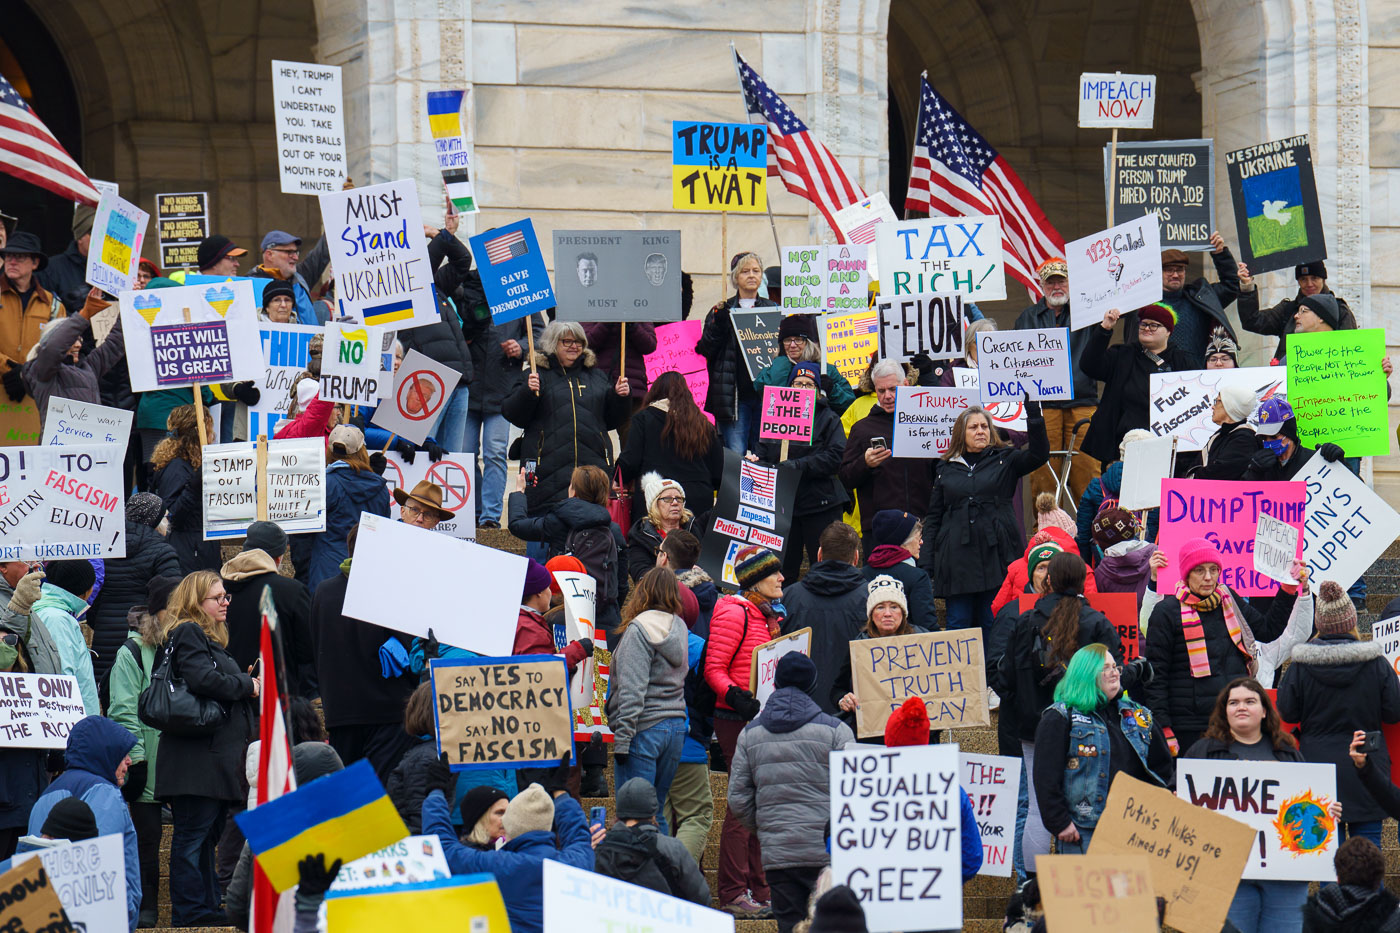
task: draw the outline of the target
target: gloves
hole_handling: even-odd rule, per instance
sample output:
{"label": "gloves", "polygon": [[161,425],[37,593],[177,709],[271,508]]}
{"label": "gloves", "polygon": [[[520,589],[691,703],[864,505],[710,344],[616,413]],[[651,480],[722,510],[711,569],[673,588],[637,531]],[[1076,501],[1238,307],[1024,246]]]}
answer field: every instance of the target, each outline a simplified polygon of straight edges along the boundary
{"label": "gloves", "polygon": [[409,442],[402,439],[396,439],[391,446],[391,449],[398,454],[406,464],[413,464],[416,453],[416,448]]}
{"label": "gloves", "polygon": [[4,390],[12,401],[17,402],[21,401],[27,393],[20,369],[14,362],[10,362],[8,367],[0,377],[0,383],[3,383]]}
{"label": "gloves", "polygon": [[256,405],[260,399],[261,393],[251,380],[233,383],[232,392],[235,399],[249,406]]}
{"label": "gloves", "polygon": [[613,758],[615,766],[625,766],[629,759],[629,753],[614,751]]}
{"label": "gloves", "polygon": [[425,794],[435,790],[443,791],[445,798],[456,783],[456,779],[450,769],[446,754],[444,753],[425,766],[424,779]]}
{"label": "gloves", "polygon": [[1153,681],[1155,674],[1154,668],[1145,657],[1138,657],[1124,665],[1121,677],[1122,689],[1126,691],[1140,687],[1144,687]]}
{"label": "gloves", "polygon": [[430,627],[427,634],[427,638],[424,644],[424,655],[425,661],[440,658],[441,643],[436,639],[433,629]]}
{"label": "gloves", "polygon": [[592,640],[588,638],[582,638],[577,640],[577,643],[584,649],[585,657],[591,657],[594,652],[594,646]]}
{"label": "gloves", "polygon": [[11,612],[20,615],[28,615],[32,606],[41,596],[41,585],[45,577],[44,571],[33,571],[24,575],[16,586],[8,607]]}
{"label": "gloves", "polygon": [[425,441],[423,448],[428,454],[430,462],[438,462],[449,452],[443,447],[430,439]]}
{"label": "gloves", "polygon": [[568,782],[570,767],[571,752],[566,751],[563,756],[560,765],[549,771],[543,779],[539,782],[544,790],[552,796],[560,792],[568,793]]}
{"label": "gloves", "polygon": [[387,467],[387,459],[383,452],[376,452],[370,455],[369,460],[371,469],[382,477]]}
{"label": "gloves", "polygon": [[747,720],[752,720],[760,711],[760,704],[748,690],[741,689],[736,685],[731,685],[726,692],[725,701],[733,711]]}
{"label": "gloves", "polygon": [[122,786],[121,791],[123,798],[129,803],[138,801],[146,786],[148,778],[148,764],[145,760],[130,764],[127,773],[125,782]]}
{"label": "gloves", "polygon": [[1253,470],[1265,473],[1270,473],[1278,468],[1278,458],[1274,452],[1266,448],[1261,448],[1252,455],[1249,466]]}
{"label": "gloves", "polygon": [[337,858],[328,869],[326,865],[324,852],[313,855],[307,855],[299,863],[298,901],[303,895],[315,898],[322,898],[336,878],[343,862]]}
{"label": "gloves", "polygon": [[1334,463],[1337,462],[1345,457],[1344,450],[1339,446],[1333,443],[1324,443],[1318,448],[1318,452],[1325,461]]}
{"label": "gloves", "polygon": [[1027,395],[1024,401],[1024,406],[1026,414],[1028,418],[1034,417],[1037,418],[1042,417],[1042,408],[1039,399],[1032,399]]}
{"label": "gloves", "polygon": [[1181,754],[1179,743],[1172,729],[1169,727],[1163,730],[1164,736],[1166,738],[1171,755],[1175,758]]}
{"label": "gloves", "polygon": [[823,395],[829,396],[832,390],[834,384],[830,374],[822,374],[819,381],[819,384]]}

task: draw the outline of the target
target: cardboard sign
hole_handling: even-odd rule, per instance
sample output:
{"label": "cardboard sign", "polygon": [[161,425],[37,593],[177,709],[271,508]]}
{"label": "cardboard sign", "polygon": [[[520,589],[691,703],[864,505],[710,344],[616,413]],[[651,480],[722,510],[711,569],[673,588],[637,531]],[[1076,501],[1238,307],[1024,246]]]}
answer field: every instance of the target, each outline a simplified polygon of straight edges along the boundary
{"label": "cardboard sign", "polygon": [[10,401],[6,395],[0,403],[0,447],[40,445],[41,441],[41,429],[39,413],[34,399],[27,394],[20,402]]}
{"label": "cardboard sign", "polygon": [[1121,223],[1108,229],[1065,244],[1070,288],[1071,330],[1101,324],[1108,309],[1117,309],[1125,313],[1160,300],[1162,292],[1161,248],[1157,215],[1148,214]]}
{"label": "cardboard sign", "polygon": [[1251,846],[1243,877],[1247,879],[1291,881],[1336,881],[1333,859],[1340,844],[1338,826],[1327,811],[1336,798],[1336,765],[1180,758],[1177,762],[1177,795],[1191,805],[1227,815],[1255,829],[1259,843]]}
{"label": "cardboard sign", "polygon": [[742,310],[736,308],[731,311],[729,317],[741,351],[741,355],[751,380],[755,379],[764,369],[768,368],[781,353],[778,337],[782,316],[782,311],[774,306],[760,309]]}
{"label": "cardboard sign", "polygon": [[1303,559],[1307,564],[1314,587],[1326,580],[1335,581],[1345,590],[1364,574],[1400,534],[1400,517],[1384,500],[1340,463],[1328,463],[1319,455],[1314,455],[1294,478],[1306,486],[1306,521],[1304,525]]}
{"label": "cardboard sign", "polygon": [[448,198],[455,213],[477,213],[479,209],[470,175],[470,156],[462,128],[461,109],[465,91],[460,90],[427,91],[426,102],[430,132],[433,138],[436,161],[442,175]]}
{"label": "cardboard sign", "polygon": [[1158,928],[1156,895],[1152,883],[1148,858],[1142,856],[1040,855],[1036,859],[1047,928],[1052,933],[1076,933],[1080,931],[1101,931],[1105,933],[1118,933],[1129,930],[1150,931]]}
{"label": "cardboard sign", "polygon": [[867,309],[870,277],[868,266],[868,246],[863,244],[840,244],[827,246],[821,244],[786,248],[782,252],[782,306],[784,313],[846,313]]}
{"label": "cardboard sign", "polygon": [[831,869],[836,883],[847,885],[860,896],[869,933],[927,929],[961,929],[962,922],[960,765],[957,745],[940,745],[887,748],[856,746],[830,752],[830,794]]}
{"label": "cardboard sign", "polygon": [[[1009,431],[1027,432],[1028,427],[1023,398],[983,406],[992,416],[993,421],[998,428]],[[955,384],[958,388],[970,391],[975,400],[980,400],[980,379],[977,369],[954,366],[953,370]]]}
{"label": "cardboard sign", "polygon": [[165,269],[198,268],[198,244],[210,234],[208,192],[189,192],[156,194],[156,220],[160,254],[160,265]]}
{"label": "cardboard sign", "polygon": [[[1158,592],[1165,595],[1174,593],[1178,581],[1182,579],[1178,562],[1181,545],[1191,538],[1206,537],[1220,550],[1224,562],[1219,581],[1238,596],[1275,596],[1279,583],[1254,568],[1253,549],[1260,515],[1270,515],[1298,529],[1304,526],[1306,491],[1302,482],[1296,481],[1262,483],[1218,480],[1167,479],[1162,482],[1158,543],[1167,556],[1167,566],[1158,573]],[[1320,583],[1323,577],[1313,577]]]}
{"label": "cardboard sign", "polygon": [[473,484],[475,472],[475,454],[451,452],[435,463],[422,455],[416,456],[412,464],[406,463],[398,453],[389,450],[385,455],[387,463],[383,478],[391,494],[390,517],[396,521],[400,520],[400,505],[391,497],[394,489],[412,490],[417,483],[424,480],[436,484],[443,492],[443,507],[456,513],[452,518],[440,520],[433,530],[459,539],[476,540],[475,494]]}
{"label": "cardboard sign", "polygon": [[[527,561],[521,556],[362,512],[354,558],[342,614],[411,635],[426,637],[430,625],[441,643],[452,645],[486,655],[507,656],[512,650]],[[393,567],[398,588],[383,587],[383,573]],[[414,612],[404,612],[402,593],[414,593]],[[471,614],[463,613],[463,593],[471,593]]]}
{"label": "cardboard sign", "polygon": [[337,66],[272,60],[271,64],[274,111],[281,193],[314,195],[341,190],[346,174],[345,130],[341,68]]}
{"label": "cardboard sign", "polygon": [[556,306],[556,298],[532,222],[528,218],[490,230],[469,239],[470,249],[478,265],[484,292],[491,309],[493,323],[500,324],[521,318],[537,311],[543,312]]}
{"label": "cardboard sign", "polygon": [[338,933],[381,933],[404,926],[406,918],[412,918],[412,926],[422,930],[449,930],[465,928],[474,933],[510,933],[510,923],[498,885],[492,876],[485,874],[468,874],[425,882],[393,885],[387,888],[344,892],[330,891],[325,899],[327,928]]}
{"label": "cardboard sign", "polygon": [[125,491],[122,468],[126,448],[122,446],[75,445],[58,447],[19,447],[0,451],[0,561],[26,561],[74,558],[118,558],[126,556]]}
{"label": "cardboard sign", "polygon": [[252,287],[245,281],[235,280],[223,284],[183,286],[163,289],[121,292],[120,301],[128,369],[133,390],[141,392],[222,382],[260,379],[266,369],[259,345],[257,313]]}
{"label": "cardboard sign", "polygon": [[929,388],[918,386],[897,386],[894,435],[891,441],[891,449],[894,457],[931,459],[940,457],[951,447],[954,424],[962,412],[979,403],[976,394],[966,389],[948,388]]}
{"label": "cardboard sign", "polygon": [[[1212,422],[1213,403],[1224,387],[1231,386],[1244,386],[1252,389],[1260,402],[1271,397],[1287,400],[1285,381],[1286,375],[1280,367],[1249,367],[1245,368],[1183,371],[1148,374],[1151,399],[1149,430],[1158,437],[1174,436],[1177,440],[1177,452],[1200,451],[1219,427]],[[1256,420],[1252,412],[1250,421]]]}
{"label": "cardboard sign", "polygon": [[1174,474],[1176,453],[1179,441],[1176,435],[1131,442],[1125,446],[1119,503],[1120,507],[1132,511],[1157,508],[1161,505],[1161,483]]}
{"label": "cardboard sign", "polygon": [[702,320],[689,320],[660,325],[655,328],[656,350],[643,356],[648,383],[652,385],[663,372],[674,371],[680,373],[686,380],[696,404],[713,425],[715,416],[704,409],[709,383],[707,361],[694,350],[703,329]]}
{"label": "cardboard sign", "polygon": [[134,287],[142,243],[150,215],[112,192],[104,194],[98,204],[92,227],[85,271],[85,282],[115,296]]}
{"label": "cardboard sign", "polygon": [[930,294],[893,299],[879,298],[875,304],[879,322],[879,358],[906,362],[921,353],[932,359],[962,359],[965,353],[964,336],[966,328],[962,296]]}
{"label": "cardboard sign", "polygon": [[593,654],[582,659],[570,680],[570,692],[574,713],[574,736],[577,741],[589,741],[593,733],[601,734],[605,742],[613,741],[613,733],[607,723],[606,701],[608,694],[612,653],[607,647],[606,631],[596,625],[596,581],[589,574],[570,571],[557,571],[552,574],[560,588],[565,612],[565,622],[554,626],[556,652],[562,653],[568,642],[586,637],[594,642]]}
{"label": "cardboard sign", "polygon": [[1293,584],[1297,582],[1289,573],[1292,560],[1301,553],[1300,544],[1300,529],[1267,515],[1260,515],[1254,545],[1254,570],[1282,583]]}
{"label": "cardboard sign", "polygon": [[924,698],[932,729],[950,729],[989,724],[982,634],[979,628],[941,632],[918,633],[882,638],[853,640],[850,644],[853,689],[860,703],[857,712],[858,738],[883,736],[888,717],[912,695]]}
{"label": "cardboard sign", "polygon": [[381,332],[365,325],[329,322],[325,325],[319,396],[323,400],[339,403],[370,406],[377,405],[381,394],[381,359],[380,348],[383,342]]}
{"label": "cardboard sign", "polygon": [[790,441],[811,444],[814,426],[816,390],[778,386],[764,386],[759,411],[759,440]]}
{"label": "cardboard sign", "polygon": [[[8,895],[0,899],[0,928],[17,933],[71,933],[75,929],[67,916],[41,860],[16,858],[7,872],[0,876],[0,890]],[[113,929],[126,929],[122,926]]]}
{"label": "cardboard sign", "polygon": [[984,404],[1025,398],[1043,400],[1069,400],[1074,394],[1069,362],[1069,332],[1067,327],[1002,331],[984,331],[977,334],[977,358],[981,397]]}
{"label": "cardboard sign", "polygon": [[644,930],[650,933],[735,933],[735,920],[732,915],[642,887],[570,866],[561,861],[546,858],[543,868],[543,933],[618,933],[625,930]]}
{"label": "cardboard sign", "polygon": [[1080,77],[1078,126],[1088,128],[1152,128],[1154,115],[1157,85],[1156,76],[1115,73],[1082,73]]}
{"label": "cardboard sign", "polygon": [[1090,844],[1089,856],[1148,856],[1154,890],[1167,900],[1166,923],[1184,933],[1219,933],[1256,836],[1250,827],[1232,818],[1188,804],[1167,791],[1120,773],[1116,776]]}
{"label": "cardboard sign", "polygon": [[439,752],[446,755],[453,771],[499,768],[543,767],[557,764],[573,751],[573,718],[566,662],[557,656],[532,656],[435,659],[430,662]]}
{"label": "cardboard sign", "polygon": [[1291,334],[1286,344],[1288,397],[1295,414],[1299,439],[1303,446],[1315,448],[1328,441],[1342,447],[1348,457],[1388,456],[1392,437],[1388,421],[1387,377],[1380,368],[1387,351],[1384,328]]}
{"label": "cardboard sign", "polygon": [[0,748],[66,748],[69,729],[85,716],[84,706],[75,677],[70,676],[26,673],[0,673]]}
{"label": "cardboard sign", "polygon": [[249,407],[249,437],[265,436],[272,437],[280,421],[286,417],[291,401],[291,386],[296,376],[307,369],[310,357],[309,346],[312,339],[324,331],[319,327],[297,324],[276,324],[264,321],[259,323],[258,329],[264,366],[254,383],[261,393],[258,403]]}
{"label": "cardboard sign", "polygon": [[441,322],[419,206],[416,184],[410,179],[321,194],[319,200],[325,234],[336,279],[337,314],[371,326],[387,326],[402,330]]}
{"label": "cardboard sign", "polygon": [[776,668],[779,660],[788,653],[796,652],[810,656],[812,629],[808,627],[787,634],[758,646],[752,650],[750,684],[749,689],[762,706],[775,690]]}
{"label": "cardboard sign", "polygon": [[870,364],[871,355],[878,349],[879,336],[878,315],[874,310],[868,310],[840,316],[826,315],[824,323],[825,339],[825,358],[828,366],[835,366],[852,387],[857,387]]}
{"label": "cardboard sign", "polygon": [[[276,523],[289,534],[325,532],[326,528],[326,480],[325,443],[319,438],[268,439],[266,468],[267,486],[267,519]],[[257,520],[257,454],[255,441],[204,446],[201,468],[204,540],[217,540],[245,536],[249,524]]]}
{"label": "cardboard sign", "polygon": [[559,320],[590,322],[647,322],[680,321],[684,315],[681,305],[681,233],[677,230],[556,230],[553,235],[553,252]]}
{"label": "cardboard sign", "polygon": [[772,550],[780,556],[788,545],[797,485],[796,471],[777,468],[767,464],[749,462],[733,451],[727,449],[724,453],[724,469],[721,486],[707,532],[701,539],[701,552],[696,564],[705,570],[722,590],[731,591],[737,588],[738,582],[733,570],[733,559],[740,549],[750,544],[759,544]]}
{"label": "cardboard sign", "polygon": [[436,835],[418,835],[407,837],[393,844],[347,863],[343,864],[330,888],[330,893],[389,887],[397,885],[421,883],[448,878],[451,874],[441,847],[441,843]]}
{"label": "cardboard sign", "polygon": [[673,208],[678,210],[760,212],[766,211],[767,130],[764,126],[744,123],[706,123],[687,121],[672,121],[673,172],[672,177]]}
{"label": "cardboard sign", "polygon": [[135,412],[51,395],[44,423],[42,442],[44,446],[89,445],[127,445]]}
{"label": "cardboard sign", "polygon": [[[1122,647],[1124,663],[1140,657],[1142,647],[1139,623],[1139,610],[1136,593],[1095,593],[1084,593],[1082,599],[1092,608],[1103,614],[1116,630]],[[1018,596],[1020,612],[1024,613],[1030,610],[1042,594],[1023,593]]]}
{"label": "cardboard sign", "polygon": [[1137,142],[1118,141],[1117,160],[1110,185],[1111,144],[1104,145],[1105,193],[1112,191],[1113,202],[1109,206],[1109,224],[1114,226],[1135,218],[1154,213],[1159,217],[1160,248],[1199,251],[1210,249],[1209,236],[1215,229],[1214,194],[1214,139],[1189,139],[1180,140]]}
{"label": "cardboard sign", "polygon": [[961,785],[969,797],[976,817],[983,849],[983,863],[978,873],[982,875],[1008,877],[1013,873],[1013,852],[1017,837],[1016,832],[1017,802],[1023,760],[1019,758],[967,753],[959,753]]}
{"label": "cardboard sign", "polygon": [[[127,929],[128,919],[125,861],[122,834],[115,833],[77,842],[64,842],[14,855],[12,865],[36,860],[42,864],[50,885],[76,929],[91,931]],[[11,891],[1,881],[0,890]]]}
{"label": "cardboard sign", "polygon": [[[876,243],[876,231],[879,224],[897,222],[897,218],[884,192],[878,191],[871,196],[846,206],[835,212],[833,216],[837,229],[846,242],[869,246]],[[867,270],[872,281],[879,281],[878,251],[868,251],[867,256]]]}
{"label": "cardboard sign", "polygon": [[1324,230],[1317,195],[1308,136],[1304,134],[1226,153],[1227,174],[1240,247],[1240,258],[1255,276],[1268,271],[1290,268],[1298,264],[1327,258]]}
{"label": "cardboard sign", "polygon": [[993,300],[1006,298],[1000,218],[992,214],[954,217],[939,217],[879,224],[875,228],[877,253],[882,273],[880,292],[882,297],[891,298],[932,293],[961,294],[977,300]]}
{"label": "cardboard sign", "polygon": [[432,431],[449,396],[457,388],[461,373],[431,359],[415,349],[410,349],[404,358],[395,376],[391,393],[377,408],[370,422],[420,446]]}

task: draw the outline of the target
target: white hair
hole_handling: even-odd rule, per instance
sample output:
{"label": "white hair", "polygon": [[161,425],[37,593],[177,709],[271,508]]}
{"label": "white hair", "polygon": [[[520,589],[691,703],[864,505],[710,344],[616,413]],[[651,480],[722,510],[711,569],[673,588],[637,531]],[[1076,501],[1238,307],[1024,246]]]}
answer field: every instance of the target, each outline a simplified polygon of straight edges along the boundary
{"label": "white hair", "polygon": [[899,384],[904,384],[907,379],[907,374],[903,364],[893,359],[886,358],[877,362],[871,371],[870,376],[872,386],[877,380],[887,376],[894,376],[899,380]]}
{"label": "white hair", "polygon": [[764,267],[760,256],[754,252],[748,252],[739,256],[731,268],[730,277],[732,285],[737,288],[738,286],[737,278],[740,270],[747,261],[752,260],[757,263],[759,267],[760,275],[764,276]]}
{"label": "white hair", "polygon": [[581,324],[575,321],[560,321],[556,320],[549,323],[544,329],[539,340],[539,350],[546,357],[556,352],[558,343],[566,334],[580,341],[587,350],[588,344],[586,334]]}

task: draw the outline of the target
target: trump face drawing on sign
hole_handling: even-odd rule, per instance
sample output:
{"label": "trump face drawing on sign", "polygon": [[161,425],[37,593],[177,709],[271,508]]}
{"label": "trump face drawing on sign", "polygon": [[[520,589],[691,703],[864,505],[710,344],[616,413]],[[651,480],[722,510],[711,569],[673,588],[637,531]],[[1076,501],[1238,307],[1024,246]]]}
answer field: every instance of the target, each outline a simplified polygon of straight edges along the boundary
{"label": "trump face drawing on sign", "polygon": [[664,283],[668,270],[667,258],[662,253],[650,253],[644,261],[644,272],[647,279],[653,287],[659,287]]}
{"label": "trump face drawing on sign", "polygon": [[576,263],[576,272],[579,283],[585,287],[591,287],[596,284],[598,277],[598,259],[592,252],[580,254]]}

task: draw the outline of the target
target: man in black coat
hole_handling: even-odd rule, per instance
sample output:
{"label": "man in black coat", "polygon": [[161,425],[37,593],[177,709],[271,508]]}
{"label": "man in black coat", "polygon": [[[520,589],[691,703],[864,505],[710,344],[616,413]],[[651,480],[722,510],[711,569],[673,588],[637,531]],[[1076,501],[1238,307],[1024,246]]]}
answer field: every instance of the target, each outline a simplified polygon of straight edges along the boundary
{"label": "man in black coat", "polygon": [[1286,337],[1297,329],[1296,314],[1303,305],[1303,299],[1320,293],[1331,295],[1339,307],[1339,329],[1355,329],[1359,325],[1345,300],[1337,296],[1326,285],[1327,269],[1321,260],[1295,266],[1295,279],[1300,287],[1295,297],[1281,301],[1267,309],[1260,309],[1259,292],[1244,262],[1237,265],[1240,288],[1238,311],[1243,329],[1254,333],[1277,336],[1279,340],[1273,358],[1273,363],[1282,363],[1286,358]]}
{"label": "man in black coat", "polygon": [[1212,258],[1219,281],[1213,284],[1201,277],[1188,283],[1186,279],[1188,260],[1184,252],[1173,249],[1162,252],[1163,292],[1162,302],[1171,307],[1177,316],[1178,322],[1171,339],[1172,347],[1184,350],[1194,361],[1190,369],[1203,369],[1205,349],[1213,327],[1222,326],[1232,338],[1238,339],[1224,310],[1236,299],[1240,291],[1238,266],[1219,231],[1211,233]]}
{"label": "man in black coat", "polygon": [[226,621],[229,636],[228,651],[243,671],[259,657],[261,629],[261,599],[265,587],[270,587],[282,642],[289,692],[314,700],[318,693],[310,631],[311,599],[306,586],[294,578],[280,575],[278,565],[288,546],[288,537],[276,523],[258,520],[249,526],[242,551],[223,565],[221,572],[230,600]]}
{"label": "man in black coat", "polygon": [[860,569],[860,538],[852,527],[839,520],[830,524],[820,535],[817,562],[811,565],[802,580],[783,589],[783,602],[788,614],[782,627],[785,634],[808,627],[812,629],[810,656],[817,667],[817,685],[810,693],[824,712],[834,715],[839,713],[830,696],[836,677],[849,653],[849,643],[866,624],[867,579]]}

